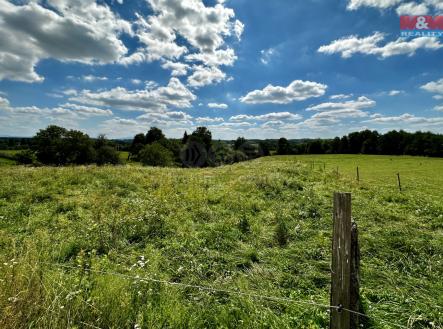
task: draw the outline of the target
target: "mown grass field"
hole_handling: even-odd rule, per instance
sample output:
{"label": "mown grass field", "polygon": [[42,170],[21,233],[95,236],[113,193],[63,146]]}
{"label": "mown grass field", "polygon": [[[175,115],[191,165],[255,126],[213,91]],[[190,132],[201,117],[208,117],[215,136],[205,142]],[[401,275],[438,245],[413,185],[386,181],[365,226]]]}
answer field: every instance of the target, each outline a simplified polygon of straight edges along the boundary
{"label": "mown grass field", "polygon": [[[0,328],[328,328],[328,308],[295,302],[269,300],[235,293],[215,292],[188,286],[169,285],[152,279],[182,284],[206,286],[249,294],[283,297],[307,303],[329,304],[332,219],[332,193],[337,190],[353,192],[353,217],[359,226],[361,253],[361,294],[366,314],[371,318],[364,325],[368,328],[395,328],[394,323],[407,328],[443,328],[443,159],[343,155],[339,156],[297,156],[269,157],[225,167],[203,169],[145,168],[139,166],[42,168],[5,166],[0,169]],[[398,192],[396,172],[401,173],[403,192]],[[360,168],[361,182],[355,182],[356,165]]]}

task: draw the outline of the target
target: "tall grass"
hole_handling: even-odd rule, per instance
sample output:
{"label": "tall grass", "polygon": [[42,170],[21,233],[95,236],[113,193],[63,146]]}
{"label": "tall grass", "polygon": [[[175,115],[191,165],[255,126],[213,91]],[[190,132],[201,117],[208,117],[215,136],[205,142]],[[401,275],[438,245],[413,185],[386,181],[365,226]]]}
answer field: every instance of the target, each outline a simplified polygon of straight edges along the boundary
{"label": "tall grass", "polygon": [[[143,279],[147,277],[174,283],[209,286],[220,289],[329,304],[332,191],[347,190],[353,193],[353,217],[359,223],[362,264],[362,299],[366,313],[372,320],[365,326],[372,328],[392,328],[382,319],[411,328],[443,328],[443,233],[443,186],[438,184],[440,161],[417,158],[415,163],[426,162],[426,171],[405,180],[405,189],[401,194],[395,185],[374,174],[372,181],[357,183],[352,175],[336,177],[332,167],[341,160],[337,156],[325,170],[300,161],[300,157],[274,157],[213,169],[160,169],[136,167],[85,167],[49,168],[1,167],[0,181],[0,328],[214,328],[327,328],[329,316],[326,308],[256,298],[240,295],[165,284]],[[390,160],[379,157],[344,158],[340,166],[352,168],[354,160],[364,161],[367,166],[390,174]],[[411,158],[394,158],[397,166],[408,168]],[[434,184],[425,178],[435,176]]]}

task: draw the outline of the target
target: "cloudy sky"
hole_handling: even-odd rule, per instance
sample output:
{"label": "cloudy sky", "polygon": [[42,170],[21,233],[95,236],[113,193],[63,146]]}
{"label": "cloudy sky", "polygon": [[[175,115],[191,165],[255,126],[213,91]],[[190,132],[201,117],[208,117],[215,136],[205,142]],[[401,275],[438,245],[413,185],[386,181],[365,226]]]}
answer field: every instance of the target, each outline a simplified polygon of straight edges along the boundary
{"label": "cloudy sky", "polygon": [[208,126],[216,139],[231,139],[241,135],[250,138],[271,138],[332,137],[367,128],[385,131],[393,129],[443,131],[443,38],[399,38],[399,15],[443,14],[443,0],[275,0],[0,0],[0,136],[29,136],[50,124],[83,130],[93,136],[103,133],[112,138],[126,138],[155,126],[162,128],[169,137],[178,137],[200,125]]}

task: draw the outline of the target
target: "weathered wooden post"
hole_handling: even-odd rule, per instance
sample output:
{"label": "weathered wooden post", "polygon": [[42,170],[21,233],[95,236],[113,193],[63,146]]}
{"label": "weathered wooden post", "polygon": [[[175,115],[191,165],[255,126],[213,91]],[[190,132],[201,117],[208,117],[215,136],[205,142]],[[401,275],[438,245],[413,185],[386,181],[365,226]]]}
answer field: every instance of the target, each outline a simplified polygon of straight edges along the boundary
{"label": "weathered wooden post", "polygon": [[400,175],[401,174],[397,173],[398,185],[400,192],[402,191],[401,180],[400,179]]}
{"label": "weathered wooden post", "polygon": [[[352,310],[360,313],[363,310],[360,310],[360,296],[359,292],[360,286],[360,250],[358,240],[358,228],[356,223],[352,221],[351,234],[351,276],[350,299],[350,310]],[[350,329],[359,328],[360,320],[359,315],[355,313],[351,313],[351,319]]]}
{"label": "weathered wooden post", "polygon": [[357,180],[359,183],[360,180],[359,169],[358,165],[356,170],[357,174]]}
{"label": "weathered wooden post", "polygon": [[351,309],[351,266],[352,262],[351,255],[352,251],[351,242],[351,233],[352,229],[351,220],[351,193],[341,193],[335,192],[334,197],[333,230],[331,281],[331,294],[330,329],[351,329],[351,313],[343,309]]}

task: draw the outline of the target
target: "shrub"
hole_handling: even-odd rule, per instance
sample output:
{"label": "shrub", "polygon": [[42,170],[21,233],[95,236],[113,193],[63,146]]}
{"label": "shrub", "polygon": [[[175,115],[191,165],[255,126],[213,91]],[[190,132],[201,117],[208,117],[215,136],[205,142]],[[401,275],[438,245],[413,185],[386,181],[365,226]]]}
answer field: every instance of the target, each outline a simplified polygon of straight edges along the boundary
{"label": "shrub", "polygon": [[25,150],[18,152],[15,156],[15,160],[20,164],[26,164],[24,165],[31,164],[32,164],[36,162],[36,157],[34,152],[30,150]]}
{"label": "shrub", "polygon": [[277,225],[275,231],[275,238],[278,245],[282,247],[286,245],[288,241],[289,235],[288,229],[284,221],[280,219],[279,221],[278,219]]}
{"label": "shrub", "polygon": [[246,161],[249,159],[247,155],[242,152],[242,151],[237,150],[228,155],[227,159],[227,163],[235,163],[239,162]]}
{"label": "shrub", "polygon": [[120,158],[118,152],[114,146],[112,146],[110,141],[106,139],[105,135],[99,135],[94,145],[95,149],[95,162],[99,165],[111,164],[115,165],[121,163]]}
{"label": "shrub", "polygon": [[108,145],[104,145],[96,149],[96,161],[97,165],[101,165],[110,164],[115,165],[120,163],[121,162],[118,153],[114,147]]}
{"label": "shrub", "polygon": [[243,234],[249,233],[250,231],[250,225],[247,217],[245,216],[243,216],[240,220],[238,224],[238,226],[240,230]]}
{"label": "shrub", "polygon": [[169,166],[173,164],[173,156],[172,152],[160,144],[158,143],[154,143],[150,145],[146,145],[140,152],[139,155],[140,160],[143,165],[152,166]]}

